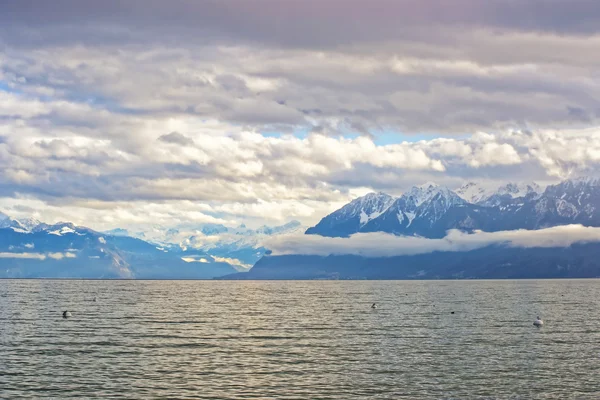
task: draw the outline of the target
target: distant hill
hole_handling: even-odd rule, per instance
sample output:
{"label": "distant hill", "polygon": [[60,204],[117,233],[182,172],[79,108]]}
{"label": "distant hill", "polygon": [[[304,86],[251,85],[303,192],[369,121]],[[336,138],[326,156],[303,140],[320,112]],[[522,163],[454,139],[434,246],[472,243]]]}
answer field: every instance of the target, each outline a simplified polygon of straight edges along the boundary
{"label": "distant hill", "polygon": [[533,278],[600,278],[600,243],[574,245],[566,248],[510,248],[499,245],[495,245],[467,252],[437,252],[407,256],[367,258],[353,255],[315,256],[299,255],[277,256],[264,256],[249,272],[230,275],[222,279],[414,279],[510,279]]}

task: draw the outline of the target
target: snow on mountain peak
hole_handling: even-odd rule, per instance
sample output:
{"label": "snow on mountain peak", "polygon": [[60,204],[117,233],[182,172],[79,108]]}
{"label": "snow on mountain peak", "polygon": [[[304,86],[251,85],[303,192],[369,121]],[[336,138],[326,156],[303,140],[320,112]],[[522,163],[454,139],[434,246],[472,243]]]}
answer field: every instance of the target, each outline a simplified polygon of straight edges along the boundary
{"label": "snow on mountain peak", "polygon": [[494,196],[509,196],[513,198],[523,197],[532,194],[536,194],[542,192],[540,187],[536,182],[524,183],[509,183],[499,186],[490,186],[490,185],[477,182],[468,182],[456,190],[456,194],[466,201],[475,204],[484,203]]}
{"label": "snow on mountain peak", "polygon": [[[339,210],[325,217],[314,227],[308,229],[305,233],[336,237],[347,237],[357,232],[384,232],[399,235],[418,235],[426,237],[442,237],[449,228],[470,231],[477,229],[503,230],[512,229],[533,229],[567,223],[580,223],[587,226],[600,226],[600,178],[588,178],[568,181],[546,187],[543,191],[537,183],[505,183],[501,185],[496,181],[467,182],[454,192],[445,187],[427,183],[423,185],[413,187],[396,200],[385,212],[375,218],[369,215],[364,207],[372,199],[377,197],[373,194],[362,198],[356,199]],[[360,213],[360,222],[356,216],[355,212]]]}
{"label": "snow on mountain peak", "polygon": [[456,190],[456,194],[466,201],[474,204],[482,201],[486,199],[492,195],[493,191],[479,183],[473,182],[468,182]]}
{"label": "snow on mountain peak", "polygon": [[354,200],[340,210],[341,214],[347,216],[352,217],[359,216],[361,226],[362,225],[379,216],[388,209],[395,199],[391,196],[382,192],[378,192],[376,193],[370,193]]}
{"label": "snow on mountain peak", "polygon": [[14,219],[4,213],[0,213],[0,228],[12,228],[15,232],[28,233],[32,232],[35,228],[42,223],[36,219],[32,218]]}
{"label": "snow on mountain peak", "polygon": [[361,197],[359,197],[353,200],[353,202],[362,203],[371,203],[379,201],[385,201],[393,197],[383,192],[371,192]]}
{"label": "snow on mountain peak", "polygon": [[600,178],[596,177],[592,177],[588,176],[589,177],[582,177],[570,179],[563,182],[563,183],[572,185],[573,186],[600,186]]}
{"label": "snow on mountain peak", "polygon": [[430,188],[435,188],[441,186],[436,183],[430,181],[423,184],[415,186],[415,187],[426,190]]}
{"label": "snow on mountain peak", "polygon": [[533,182],[531,183],[509,183],[497,189],[496,194],[501,195],[508,195],[514,198],[523,197],[528,195],[532,193],[539,193],[540,187],[537,183]]}
{"label": "snow on mountain peak", "polygon": [[18,219],[17,221],[23,228],[29,231],[31,231],[39,225],[41,224],[41,222],[35,218],[29,217],[30,218],[26,218]]}
{"label": "snow on mountain peak", "polygon": [[402,196],[407,199],[411,199],[415,206],[419,206],[424,203],[438,196],[454,203],[460,202],[460,198],[452,191],[445,187],[430,183],[426,183],[428,184],[413,187],[407,192]]}

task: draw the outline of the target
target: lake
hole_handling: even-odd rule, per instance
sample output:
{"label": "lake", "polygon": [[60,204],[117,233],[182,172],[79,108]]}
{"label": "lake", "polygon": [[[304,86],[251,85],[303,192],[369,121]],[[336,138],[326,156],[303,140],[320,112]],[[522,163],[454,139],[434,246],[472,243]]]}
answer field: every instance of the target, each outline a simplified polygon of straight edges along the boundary
{"label": "lake", "polygon": [[[600,399],[600,280],[446,281],[124,281],[0,280],[0,398],[82,398],[100,396],[119,398],[293,399],[558,398]],[[546,322],[542,329],[532,326],[537,314]],[[70,310],[72,318],[62,319],[62,310]]]}

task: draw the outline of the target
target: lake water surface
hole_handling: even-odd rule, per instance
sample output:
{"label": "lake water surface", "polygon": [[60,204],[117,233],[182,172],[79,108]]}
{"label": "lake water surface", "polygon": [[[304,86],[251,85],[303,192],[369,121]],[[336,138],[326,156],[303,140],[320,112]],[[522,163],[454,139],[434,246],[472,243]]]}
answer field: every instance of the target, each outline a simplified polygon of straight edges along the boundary
{"label": "lake water surface", "polygon": [[[121,398],[292,399],[320,399],[555,398],[600,399],[600,280],[510,281],[100,281],[0,280],[0,398],[87,398],[97,396]],[[546,323],[540,330],[531,325],[538,314]],[[62,310],[71,310],[72,318],[62,319]],[[379,305],[375,310],[369,308],[374,301]]]}

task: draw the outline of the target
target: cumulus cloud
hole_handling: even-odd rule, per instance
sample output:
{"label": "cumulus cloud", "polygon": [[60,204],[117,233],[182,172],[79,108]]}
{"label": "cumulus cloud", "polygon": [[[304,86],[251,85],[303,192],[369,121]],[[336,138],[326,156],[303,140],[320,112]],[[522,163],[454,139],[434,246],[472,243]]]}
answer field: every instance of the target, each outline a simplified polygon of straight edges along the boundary
{"label": "cumulus cloud", "polygon": [[35,203],[42,220],[77,219],[80,224],[104,227],[167,221],[209,223],[237,222],[241,219],[278,221],[295,218],[309,224],[351,199],[356,190],[383,190],[398,194],[414,184],[430,180],[453,187],[467,180],[555,180],[600,172],[599,104],[600,81],[596,72],[600,57],[600,9],[594,0],[466,1],[354,0],[234,0],[206,2],[148,0],[87,2],[60,0],[51,2],[27,0],[3,4],[0,16],[0,173],[1,207],[18,212],[15,202]]}
{"label": "cumulus cloud", "polygon": [[600,171],[600,133],[595,129],[571,130],[507,131],[493,134],[480,132],[463,138],[436,138],[392,144],[378,144],[373,138],[333,136],[314,133],[301,138],[292,135],[272,136],[246,131],[218,135],[187,130],[185,136],[194,142],[182,144],[175,141],[138,148],[137,152],[126,152],[109,140],[70,136],[48,139],[37,136],[7,137],[0,144],[0,185],[4,193],[0,206],[11,215],[25,217],[34,210],[42,214],[36,217],[49,221],[67,220],[101,229],[154,222],[162,224],[191,222],[232,224],[251,219],[280,223],[294,218],[311,224],[356,196],[356,189],[361,187],[361,192],[382,190],[398,195],[412,185],[432,181],[454,188],[469,180],[552,182],[581,175],[593,175]]}
{"label": "cumulus cloud", "polygon": [[447,252],[468,251],[493,245],[528,248],[535,247],[568,247],[575,243],[600,242],[600,228],[577,225],[567,225],[532,231],[520,230],[493,232],[477,232],[470,234],[455,230],[450,230],[444,239],[429,239],[417,237],[401,237],[383,233],[357,233],[348,238],[332,238],[313,235],[286,235],[273,238],[264,243],[271,250],[273,255],[291,255],[295,254],[327,256],[332,255],[355,255],[367,257],[388,257],[421,254],[435,252]]}
{"label": "cumulus cloud", "polygon": [[[600,162],[600,135],[595,131],[566,135],[559,131],[542,131],[528,132],[509,131],[501,134],[478,134],[462,139],[436,139],[385,145],[379,145],[367,137],[349,138],[310,134],[305,139],[292,136],[271,137],[252,132],[218,136],[198,133],[188,142],[184,136],[170,136],[169,146],[152,146],[138,149],[138,154],[125,152],[104,140],[67,137],[51,140],[29,137],[8,137],[0,146],[0,162],[6,191],[41,194],[50,197],[92,198],[98,200],[184,200],[246,202],[332,197],[322,184],[338,185],[344,176],[361,177],[362,181],[356,182],[351,186],[372,186],[387,173],[413,172],[448,177],[464,175],[478,176],[480,167],[493,167],[502,174],[502,168],[514,165],[529,165],[542,173],[529,179],[563,178],[596,170]],[[511,170],[504,170],[507,178],[512,176]]]}

